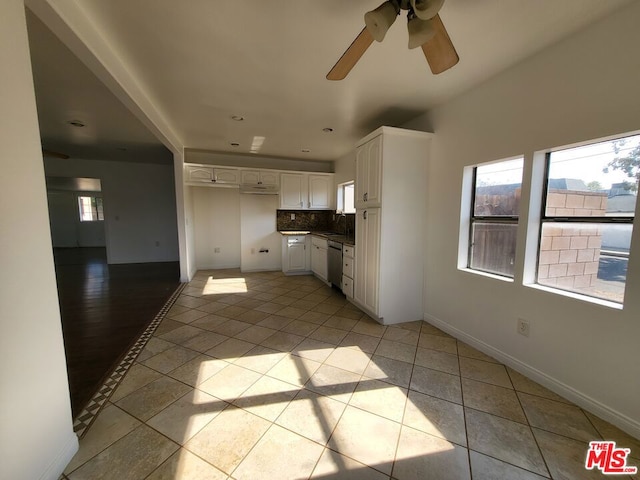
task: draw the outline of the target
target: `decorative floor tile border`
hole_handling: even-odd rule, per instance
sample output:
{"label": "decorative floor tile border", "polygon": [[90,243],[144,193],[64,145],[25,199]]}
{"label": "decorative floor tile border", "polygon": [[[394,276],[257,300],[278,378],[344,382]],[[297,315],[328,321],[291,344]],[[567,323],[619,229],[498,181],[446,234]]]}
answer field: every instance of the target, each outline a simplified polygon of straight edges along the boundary
{"label": "decorative floor tile border", "polygon": [[188,283],[182,283],[176,289],[157,314],[136,342],[126,354],[120,363],[113,371],[109,377],[94,395],[83,410],[78,415],[75,419],[73,427],[76,434],[80,439],[84,435],[97,416],[100,411],[122,380],[125,375],[157,328]]}

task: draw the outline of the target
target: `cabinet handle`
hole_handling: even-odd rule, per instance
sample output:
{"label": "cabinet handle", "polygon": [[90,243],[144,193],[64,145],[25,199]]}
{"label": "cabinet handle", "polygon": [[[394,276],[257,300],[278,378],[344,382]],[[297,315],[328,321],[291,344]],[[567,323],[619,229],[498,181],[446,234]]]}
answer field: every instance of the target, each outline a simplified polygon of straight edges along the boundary
{"label": "cabinet handle", "polygon": [[363,198],[363,199],[365,202],[368,201],[368,193],[364,193]]}
{"label": "cabinet handle", "polygon": [[366,209],[363,213],[363,219],[366,220],[367,218],[367,213]]}
{"label": "cabinet handle", "polygon": [[263,183],[262,181],[259,181],[257,182],[259,185]]}

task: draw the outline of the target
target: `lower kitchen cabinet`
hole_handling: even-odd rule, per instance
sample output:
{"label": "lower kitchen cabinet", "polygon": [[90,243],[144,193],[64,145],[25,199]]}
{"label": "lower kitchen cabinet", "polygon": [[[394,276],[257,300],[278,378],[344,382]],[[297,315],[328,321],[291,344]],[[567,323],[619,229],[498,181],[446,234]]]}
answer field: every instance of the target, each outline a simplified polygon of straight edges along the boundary
{"label": "lower kitchen cabinet", "polygon": [[282,262],[283,274],[292,275],[308,273],[310,269],[310,259],[308,241],[307,235],[283,235]]}
{"label": "lower kitchen cabinet", "polygon": [[355,269],[354,268],[355,258],[354,258],[355,247],[344,245],[343,248],[343,265],[342,288],[343,292],[347,298],[353,298],[354,294],[354,281],[353,281]]}
{"label": "lower kitchen cabinet", "polygon": [[311,269],[314,274],[323,280],[327,282],[328,272],[328,244],[327,240],[312,235],[311,246]]}

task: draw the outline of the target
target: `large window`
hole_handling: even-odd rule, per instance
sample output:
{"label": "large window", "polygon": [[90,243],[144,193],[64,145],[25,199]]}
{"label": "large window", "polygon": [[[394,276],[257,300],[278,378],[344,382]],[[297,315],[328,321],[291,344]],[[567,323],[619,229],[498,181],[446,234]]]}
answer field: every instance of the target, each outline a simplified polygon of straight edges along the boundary
{"label": "large window", "polygon": [[103,221],[104,219],[102,197],[94,196],[78,196],[79,212],[80,222]]}
{"label": "large window", "polygon": [[640,135],[552,152],[547,155],[547,167],[545,199],[543,207],[537,274],[537,283],[620,303],[623,301],[632,230],[635,212],[640,172]]}
{"label": "large window", "polygon": [[468,261],[468,268],[512,278],[514,274],[515,252],[522,178],[523,158],[476,166],[473,171],[473,198],[471,204],[471,213]]}

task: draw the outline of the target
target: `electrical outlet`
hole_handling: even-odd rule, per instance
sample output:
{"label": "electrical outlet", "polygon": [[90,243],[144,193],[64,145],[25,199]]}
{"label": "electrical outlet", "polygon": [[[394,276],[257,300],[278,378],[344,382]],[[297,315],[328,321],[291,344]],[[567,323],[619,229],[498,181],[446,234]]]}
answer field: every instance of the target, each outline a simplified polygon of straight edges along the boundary
{"label": "electrical outlet", "polygon": [[214,253],[220,253],[221,250],[220,247],[215,247],[214,249]]}
{"label": "electrical outlet", "polygon": [[518,318],[517,323],[517,332],[522,335],[526,337],[529,337],[530,333],[530,325],[529,321],[526,320],[521,318]]}
{"label": "electrical outlet", "polygon": [[291,220],[295,220],[296,216],[295,213],[291,213],[290,218]]}

